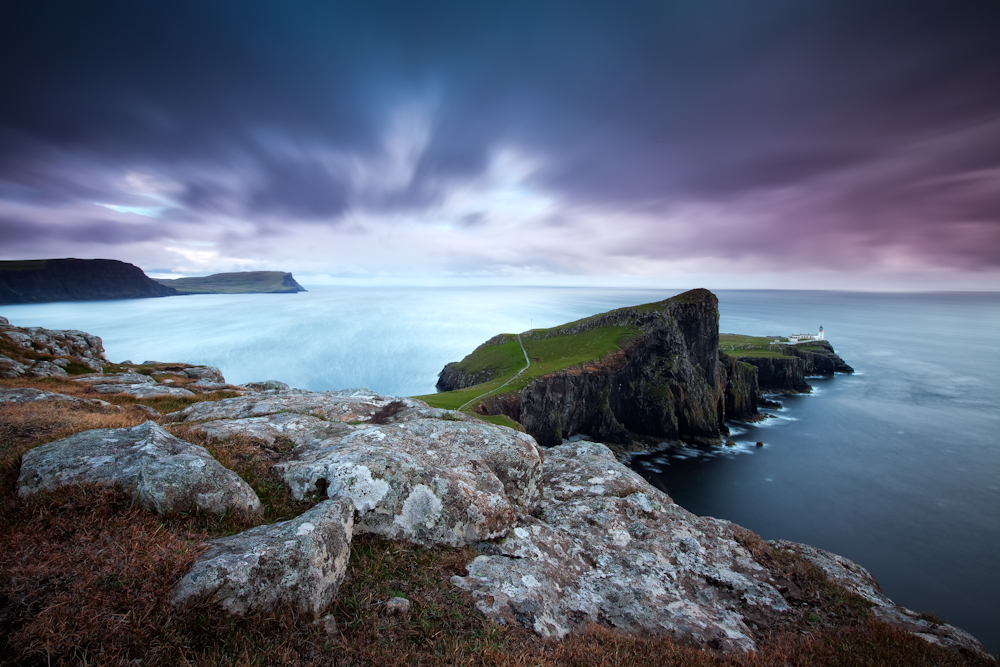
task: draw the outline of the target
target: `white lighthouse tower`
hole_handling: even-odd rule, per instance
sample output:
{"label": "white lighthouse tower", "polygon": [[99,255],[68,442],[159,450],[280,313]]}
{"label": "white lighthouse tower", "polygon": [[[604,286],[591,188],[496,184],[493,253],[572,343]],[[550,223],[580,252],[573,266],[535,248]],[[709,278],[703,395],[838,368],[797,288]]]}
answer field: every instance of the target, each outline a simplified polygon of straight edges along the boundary
{"label": "white lighthouse tower", "polygon": [[825,340],[825,337],[824,330],[823,326],[820,326],[819,329],[817,337],[818,340]]}

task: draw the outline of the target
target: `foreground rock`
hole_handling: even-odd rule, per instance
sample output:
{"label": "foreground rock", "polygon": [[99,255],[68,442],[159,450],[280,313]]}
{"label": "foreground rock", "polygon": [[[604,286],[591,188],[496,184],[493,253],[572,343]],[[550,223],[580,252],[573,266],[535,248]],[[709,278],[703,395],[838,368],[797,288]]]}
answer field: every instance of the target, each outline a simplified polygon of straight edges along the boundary
{"label": "foreground rock", "polygon": [[[690,514],[617,461],[609,449],[596,443],[580,442],[546,450],[545,498],[535,515],[523,518],[506,539],[480,545],[483,554],[468,565],[469,576],[452,578],[454,583],[473,594],[481,611],[499,621],[515,620],[543,635],[560,637],[593,623],[608,624],[625,632],[670,636],[727,651],[743,652],[755,650],[757,634],[780,623],[793,604],[801,604],[800,591],[747,547],[757,537],[730,522]],[[879,618],[914,631],[897,620],[900,613],[910,621],[917,616],[881,596],[867,572],[846,560],[812,549],[835,564],[836,573],[828,575],[837,584],[845,571],[860,581],[858,593],[879,605]],[[983,649],[967,634],[940,625],[938,643]]]}
{"label": "foreground rock", "polygon": [[138,426],[119,429],[98,429],[80,432],[66,438],[40,446],[25,453],[17,485],[17,494],[23,497],[39,492],[84,483],[120,486],[133,494],[143,506],[163,514],[199,510],[221,514],[231,509],[259,514],[262,506],[255,493],[238,475],[219,464],[205,449],[174,437],[151,421]]}
{"label": "foreground rock", "polygon": [[285,440],[296,447],[275,468],[297,499],[311,497],[350,498],[357,512],[356,530],[419,543],[457,546],[504,535],[520,517],[533,511],[541,497],[542,453],[532,437],[507,428],[487,424],[469,416],[429,407],[421,401],[382,396],[365,389],[334,392],[272,391],[193,405],[166,418],[174,423],[191,424],[190,432],[213,440],[244,436],[269,449],[287,449],[278,445]]}
{"label": "foreground rock", "polygon": [[176,606],[186,606],[209,598],[229,612],[240,615],[257,612],[268,612],[286,604],[299,613],[317,616],[333,601],[346,573],[353,522],[353,506],[346,500],[327,500],[294,519],[252,529],[236,535],[211,542],[210,547],[178,585],[173,601]]}
{"label": "foreground rock", "polygon": [[356,530],[423,544],[459,546],[480,540],[491,539],[506,534],[520,517],[534,510],[541,497],[542,453],[530,436],[513,430],[482,423],[455,422],[436,419],[415,419],[407,422],[357,430],[343,437],[302,445],[293,449],[288,460],[275,466],[297,499],[316,493],[351,499],[358,514]]}

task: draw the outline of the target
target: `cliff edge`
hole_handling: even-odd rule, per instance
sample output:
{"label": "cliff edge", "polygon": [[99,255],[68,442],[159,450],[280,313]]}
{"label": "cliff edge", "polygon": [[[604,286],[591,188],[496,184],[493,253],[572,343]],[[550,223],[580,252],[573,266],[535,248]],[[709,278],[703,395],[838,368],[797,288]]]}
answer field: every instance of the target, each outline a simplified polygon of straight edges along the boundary
{"label": "cliff edge", "polygon": [[87,260],[70,258],[61,259],[14,261],[0,261],[0,304],[19,304],[64,301],[85,301],[173,296],[180,293],[171,287],[163,285],[148,277],[139,267],[121,261],[101,259]]}

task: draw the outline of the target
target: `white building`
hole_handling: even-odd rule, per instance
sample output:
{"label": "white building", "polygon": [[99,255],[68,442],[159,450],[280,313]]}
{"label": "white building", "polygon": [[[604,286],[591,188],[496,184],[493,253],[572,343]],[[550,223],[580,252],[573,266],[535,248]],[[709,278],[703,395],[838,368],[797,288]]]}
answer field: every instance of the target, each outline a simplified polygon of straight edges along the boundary
{"label": "white building", "polygon": [[823,327],[821,325],[819,328],[818,334],[803,334],[789,335],[788,337],[789,343],[795,344],[795,343],[819,340],[825,340],[825,335]]}

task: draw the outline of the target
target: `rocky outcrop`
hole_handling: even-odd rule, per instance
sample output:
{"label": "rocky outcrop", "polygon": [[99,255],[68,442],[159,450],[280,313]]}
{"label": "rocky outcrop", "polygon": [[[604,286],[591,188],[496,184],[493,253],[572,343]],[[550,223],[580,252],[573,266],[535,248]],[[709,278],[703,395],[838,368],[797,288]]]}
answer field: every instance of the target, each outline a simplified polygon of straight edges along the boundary
{"label": "rocky outcrop", "polygon": [[243,386],[248,389],[259,391],[276,390],[286,390],[290,388],[286,383],[275,380],[264,381],[245,383]]}
{"label": "rocky outcrop", "polygon": [[297,446],[286,461],[275,466],[297,499],[314,494],[324,494],[332,498],[351,498],[357,513],[356,530],[417,543],[457,546],[505,535],[520,517],[532,511],[541,498],[542,453],[527,434],[490,424],[414,418],[403,423],[358,429],[344,437]]}
{"label": "rocky outcrop", "polygon": [[163,514],[199,510],[221,514],[232,509],[253,513],[261,512],[261,504],[253,490],[236,474],[220,465],[205,449],[174,437],[152,422],[148,421],[138,426],[119,429],[99,429],[83,431],[25,452],[17,484],[17,494],[23,497],[42,491],[80,484],[92,483],[107,486],[118,486],[130,492],[144,506]]}
{"label": "rocky outcrop", "polygon": [[[748,531],[726,521],[692,515],[619,462],[604,445],[579,441],[546,450],[544,500],[531,516],[523,517],[505,538],[479,545],[480,555],[467,565],[468,576],[452,578],[456,585],[472,593],[481,611],[499,622],[517,622],[544,636],[561,637],[596,623],[643,635],[665,635],[729,652],[755,651],[757,638],[799,614],[804,606],[821,604],[821,592],[831,584],[860,597],[872,605],[877,617],[931,642],[985,656],[982,646],[966,633],[950,626],[932,624],[885,598],[867,571],[846,559],[807,546],[784,542],[766,544]],[[805,558],[822,572],[812,576],[818,588],[807,596],[790,577],[796,558]],[[780,553],[793,554],[781,560]]]}
{"label": "rocky outcrop", "polygon": [[717,442],[724,429],[726,379],[718,355],[718,299],[708,290],[693,290],[649,307],[620,309],[554,330],[522,333],[524,341],[538,336],[567,335],[594,328],[612,326],[640,326],[642,334],[624,343],[622,349],[602,359],[542,376],[517,392],[486,398],[477,410],[487,414],[505,414],[517,421],[542,445],[553,446],[575,433],[584,433],[610,443],[629,442],[632,433],[697,442]]}
{"label": "rocky outcrop", "polygon": [[140,268],[124,262],[113,260],[50,259],[46,260],[8,261],[0,262],[0,304],[13,304],[61,301],[81,301],[157,297],[177,295],[178,291],[148,278]]}
{"label": "rocky outcrop", "polygon": [[22,328],[10,325],[7,319],[0,317],[0,377],[6,378],[27,377],[64,377],[68,375],[67,368],[76,372],[102,371],[105,353],[101,339],[85,332],[74,330],[53,330],[37,327]]}
{"label": "rocky outcrop", "polygon": [[211,600],[231,613],[239,615],[273,611],[280,606],[287,606],[299,613],[315,617],[332,602],[345,576],[352,533],[354,508],[348,500],[326,500],[294,519],[254,528],[233,536],[211,541],[208,549],[178,585],[173,600],[175,606],[185,607],[203,600]]}
{"label": "rocky outcrop", "polygon": [[355,530],[423,544],[460,545],[504,535],[517,520],[536,506],[541,494],[541,452],[533,438],[508,428],[491,425],[460,413],[430,408],[422,401],[381,396],[364,388],[337,392],[269,391],[218,401],[199,403],[164,418],[170,422],[189,425],[191,433],[214,440],[240,436],[275,450],[282,440],[295,446],[274,468],[299,500],[313,496],[351,499],[357,512]]}
{"label": "rocky outcrop", "polygon": [[123,412],[124,408],[109,403],[102,400],[77,397],[30,388],[0,388],[0,404],[46,402],[62,403],[78,407],[100,408],[107,412]]}

